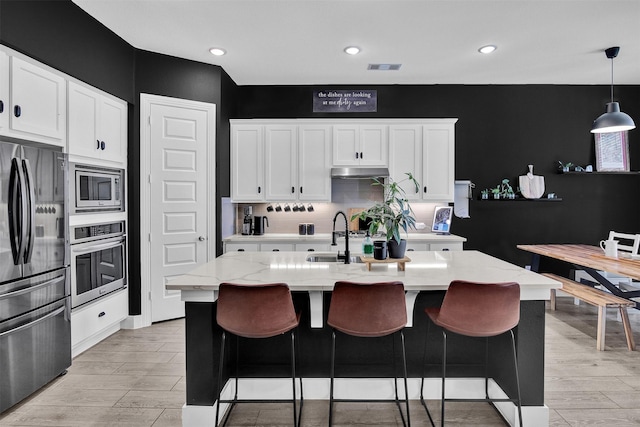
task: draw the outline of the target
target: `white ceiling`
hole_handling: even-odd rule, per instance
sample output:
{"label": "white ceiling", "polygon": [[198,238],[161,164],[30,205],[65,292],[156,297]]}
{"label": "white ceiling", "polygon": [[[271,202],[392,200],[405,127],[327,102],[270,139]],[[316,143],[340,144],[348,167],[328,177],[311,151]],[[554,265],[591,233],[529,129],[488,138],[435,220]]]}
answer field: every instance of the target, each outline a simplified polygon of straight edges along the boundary
{"label": "white ceiling", "polygon": [[[604,55],[604,48],[621,46],[620,54],[614,61],[615,84],[640,84],[640,0],[152,0],[72,0],[79,6],[136,48],[221,66],[238,85],[371,84],[609,84],[611,80],[611,61]],[[368,63],[401,63],[400,71],[367,71]],[[481,55],[476,49],[486,44],[495,44],[499,47],[492,55]],[[363,51],[357,56],[346,55],[342,50],[349,45],[358,45]],[[208,50],[213,46],[225,48],[228,53],[222,57],[213,57]]]}

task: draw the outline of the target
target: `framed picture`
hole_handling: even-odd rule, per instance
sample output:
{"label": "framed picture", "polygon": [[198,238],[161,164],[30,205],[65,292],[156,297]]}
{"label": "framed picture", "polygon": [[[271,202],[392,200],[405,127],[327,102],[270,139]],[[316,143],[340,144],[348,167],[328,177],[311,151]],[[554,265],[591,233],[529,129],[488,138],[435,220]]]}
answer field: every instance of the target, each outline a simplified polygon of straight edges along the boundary
{"label": "framed picture", "polygon": [[446,206],[448,207],[436,207],[433,215],[432,232],[444,234],[449,234],[450,232],[451,219],[453,207]]}
{"label": "framed picture", "polygon": [[629,161],[629,153],[627,131],[621,131],[623,132],[602,133],[595,134],[596,171],[614,171],[627,172],[630,170]]}

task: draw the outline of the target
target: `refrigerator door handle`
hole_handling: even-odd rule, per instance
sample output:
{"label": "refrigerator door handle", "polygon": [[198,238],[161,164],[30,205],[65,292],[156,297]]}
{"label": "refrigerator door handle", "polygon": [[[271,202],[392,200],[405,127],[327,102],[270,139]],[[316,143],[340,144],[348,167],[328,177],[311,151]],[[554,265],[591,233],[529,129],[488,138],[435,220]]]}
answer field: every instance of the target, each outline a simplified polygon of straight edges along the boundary
{"label": "refrigerator door handle", "polygon": [[25,185],[28,197],[27,201],[28,223],[27,221],[28,227],[25,227],[25,238],[27,238],[27,234],[28,232],[28,237],[24,255],[24,263],[30,263],[34,247],[35,231],[35,192],[34,188],[35,184],[29,161],[28,159],[23,159],[22,162],[26,178],[25,181]]}
{"label": "refrigerator door handle", "polygon": [[13,157],[11,169],[9,191],[9,223],[11,246],[15,266],[22,263],[26,240],[24,225],[27,220],[27,209],[24,191],[24,176],[22,168],[19,165],[19,159]]}

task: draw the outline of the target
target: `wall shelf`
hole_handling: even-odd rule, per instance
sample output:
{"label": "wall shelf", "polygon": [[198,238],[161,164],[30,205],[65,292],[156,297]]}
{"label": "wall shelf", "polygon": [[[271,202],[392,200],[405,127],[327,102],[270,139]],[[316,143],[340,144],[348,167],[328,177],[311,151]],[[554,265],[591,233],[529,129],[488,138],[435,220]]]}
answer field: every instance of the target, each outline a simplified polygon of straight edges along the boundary
{"label": "wall shelf", "polygon": [[491,198],[487,199],[476,199],[476,201],[483,202],[558,202],[562,201],[562,198],[553,198],[551,199],[547,198],[529,199],[520,197],[513,199],[495,199]]}
{"label": "wall shelf", "polygon": [[610,171],[590,172],[572,171],[566,172],[559,170],[557,174],[576,175],[640,175],[640,171],[628,171],[630,172],[622,171]]}

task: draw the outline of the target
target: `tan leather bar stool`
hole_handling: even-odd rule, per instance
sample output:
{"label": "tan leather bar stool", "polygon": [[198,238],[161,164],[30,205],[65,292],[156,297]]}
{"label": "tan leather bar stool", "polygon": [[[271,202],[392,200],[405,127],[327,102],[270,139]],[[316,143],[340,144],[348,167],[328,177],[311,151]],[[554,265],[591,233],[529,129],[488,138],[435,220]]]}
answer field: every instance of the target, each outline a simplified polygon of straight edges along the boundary
{"label": "tan leather bar stool", "polygon": [[[372,402],[391,401],[397,404],[404,426],[410,426],[410,422],[407,379],[406,357],[403,330],[407,322],[404,287],[401,281],[375,283],[369,284],[340,281],[335,284],[331,298],[327,324],[333,328],[332,337],[329,427],[333,423],[333,402]],[[335,368],[336,331],[349,335],[359,337],[382,337],[391,335],[395,346],[394,334],[398,332],[401,338],[405,395],[405,400],[399,400],[395,362],[395,351],[393,352],[394,372],[395,400],[383,400],[333,399]],[[406,402],[406,423],[401,407],[400,402]]]}
{"label": "tan leather bar stool", "polygon": [[[243,285],[227,283],[222,283],[219,288],[219,294],[217,302],[217,323],[223,328],[219,364],[219,384],[217,396],[216,419],[216,427],[219,419],[220,403],[231,403],[231,407],[228,412],[223,425],[226,423],[233,408],[237,403],[273,403],[286,401],[293,403],[293,414],[294,426],[299,426],[303,403],[302,382],[300,378],[300,414],[297,415],[296,403],[295,370],[295,329],[298,325],[300,317],[295,311],[290,291],[287,285],[283,283],[256,285]],[[291,361],[292,399],[282,400],[260,400],[238,399],[238,374],[236,373],[234,398],[229,400],[221,400],[220,395],[223,386],[222,382],[225,353],[225,346],[227,333],[244,338],[271,338],[289,332],[291,337]]]}
{"label": "tan leather bar stool", "polygon": [[[441,427],[445,424],[445,402],[512,402],[517,404],[520,427],[523,422],[522,418],[518,369],[516,348],[513,330],[519,323],[520,315],[520,287],[516,282],[500,283],[480,283],[461,281],[453,281],[446,292],[441,307],[429,308],[424,309],[431,321],[442,329],[443,339],[443,345],[441,413]],[[485,337],[485,399],[478,399],[446,398],[445,391],[447,344],[447,331],[469,337]],[[488,338],[509,332],[511,338],[517,393],[517,399],[499,398],[493,399],[489,397],[488,386],[488,373],[487,369],[489,353]],[[432,425],[435,425],[423,396],[424,380],[424,374],[421,384],[421,402],[427,413]]]}

